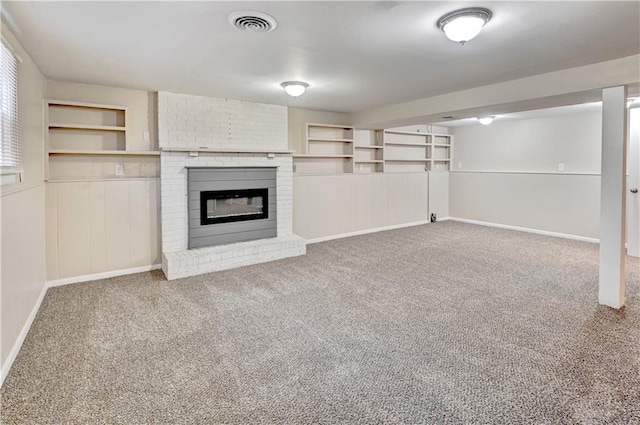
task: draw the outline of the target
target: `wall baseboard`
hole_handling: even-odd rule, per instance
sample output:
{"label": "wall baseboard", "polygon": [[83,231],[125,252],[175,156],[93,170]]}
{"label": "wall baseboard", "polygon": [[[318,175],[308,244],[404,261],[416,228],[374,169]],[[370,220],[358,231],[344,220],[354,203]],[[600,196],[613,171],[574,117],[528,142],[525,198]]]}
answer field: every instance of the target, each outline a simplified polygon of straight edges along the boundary
{"label": "wall baseboard", "polygon": [[487,222],[475,220],[453,217],[447,217],[448,220],[491,227],[513,230],[542,235],[562,238],[576,240],[593,243],[599,243],[599,239],[569,234],[548,231],[523,227]]}
{"label": "wall baseboard", "polygon": [[126,269],[105,272],[93,274],[77,276],[53,280],[47,282],[47,287],[55,287],[75,283],[85,282],[132,274],[161,269],[161,263],[148,266],[143,266]]}
{"label": "wall baseboard", "polygon": [[48,289],[48,285],[45,283],[32,309],[19,334],[17,339],[12,348],[6,360],[2,365],[0,375],[0,387],[2,386],[21,348],[23,343],[27,336],[33,322],[40,308],[42,302]]}
{"label": "wall baseboard", "polygon": [[[382,227],[368,229],[352,232],[327,236],[318,238],[308,239],[306,241],[307,244],[312,244],[331,240],[344,238],[348,237],[361,235],[383,231],[415,226],[430,223],[429,219],[428,220],[420,221]],[[437,221],[443,221],[446,219],[440,219]]]}

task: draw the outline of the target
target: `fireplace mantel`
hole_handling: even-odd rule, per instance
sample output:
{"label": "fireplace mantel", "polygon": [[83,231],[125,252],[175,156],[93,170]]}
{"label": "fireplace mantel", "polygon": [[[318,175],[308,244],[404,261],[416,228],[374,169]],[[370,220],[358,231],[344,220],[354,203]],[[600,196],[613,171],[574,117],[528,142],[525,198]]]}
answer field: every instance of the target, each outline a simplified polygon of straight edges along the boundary
{"label": "fireplace mantel", "polygon": [[293,155],[294,151],[290,150],[266,149],[233,149],[211,148],[205,148],[195,149],[186,147],[182,148],[170,147],[172,148],[162,148],[159,150],[167,152],[187,152],[210,153],[243,153],[266,154],[276,154]]}

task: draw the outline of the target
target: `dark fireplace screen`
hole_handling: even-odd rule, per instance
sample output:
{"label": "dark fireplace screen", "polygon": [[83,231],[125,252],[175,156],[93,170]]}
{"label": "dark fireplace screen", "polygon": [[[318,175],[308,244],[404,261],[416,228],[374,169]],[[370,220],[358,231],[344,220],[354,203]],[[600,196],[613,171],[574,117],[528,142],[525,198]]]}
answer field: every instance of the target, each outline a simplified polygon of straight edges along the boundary
{"label": "dark fireplace screen", "polygon": [[211,224],[262,219],[268,218],[268,188],[262,189],[227,190],[217,191],[204,191],[200,192],[201,225],[207,225]]}

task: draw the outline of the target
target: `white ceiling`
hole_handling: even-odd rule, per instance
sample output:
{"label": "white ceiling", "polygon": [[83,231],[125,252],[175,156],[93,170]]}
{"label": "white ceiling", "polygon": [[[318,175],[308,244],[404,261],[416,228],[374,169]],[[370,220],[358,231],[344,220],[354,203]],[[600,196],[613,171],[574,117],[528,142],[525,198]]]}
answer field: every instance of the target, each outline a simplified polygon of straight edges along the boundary
{"label": "white ceiling", "polygon": [[[2,1],[3,16],[47,78],[92,84],[213,96],[324,110],[351,112],[636,54],[640,53],[640,2],[635,2],[351,2],[16,2]],[[495,15],[477,38],[462,47],[446,39],[436,26],[437,19],[444,13],[467,6],[489,7]],[[269,33],[243,33],[227,24],[227,16],[235,10],[256,10],[272,14],[278,21],[277,29]],[[289,98],[279,86],[282,81],[300,79],[312,85],[305,95],[297,99]]]}
{"label": "white ceiling", "polygon": [[[555,116],[593,112],[600,112],[602,109],[602,102],[590,102],[587,103],[540,109],[507,113],[503,114],[495,115],[495,122],[509,121],[542,118]],[[435,126],[458,127],[474,125],[481,125],[478,121],[476,117],[470,118],[433,123]]]}

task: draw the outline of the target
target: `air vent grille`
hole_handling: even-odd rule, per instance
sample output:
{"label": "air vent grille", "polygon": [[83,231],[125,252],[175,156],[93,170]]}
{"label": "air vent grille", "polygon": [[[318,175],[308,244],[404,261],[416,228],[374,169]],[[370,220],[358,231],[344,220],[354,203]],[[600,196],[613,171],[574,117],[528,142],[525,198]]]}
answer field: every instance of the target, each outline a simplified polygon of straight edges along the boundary
{"label": "air vent grille", "polygon": [[269,32],[276,28],[278,22],[271,16],[261,12],[251,11],[238,11],[229,15],[228,22],[233,26],[243,31],[256,33],[261,32]]}

